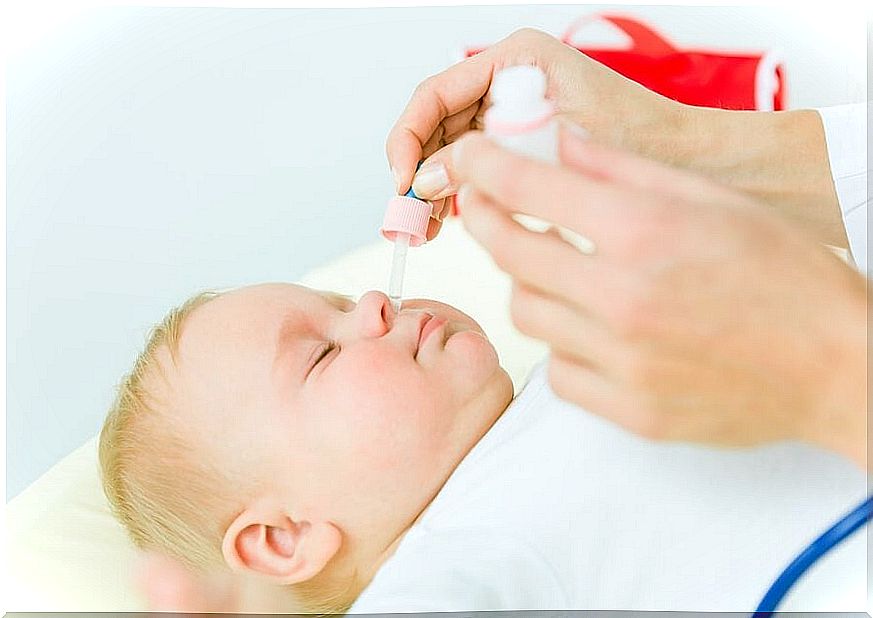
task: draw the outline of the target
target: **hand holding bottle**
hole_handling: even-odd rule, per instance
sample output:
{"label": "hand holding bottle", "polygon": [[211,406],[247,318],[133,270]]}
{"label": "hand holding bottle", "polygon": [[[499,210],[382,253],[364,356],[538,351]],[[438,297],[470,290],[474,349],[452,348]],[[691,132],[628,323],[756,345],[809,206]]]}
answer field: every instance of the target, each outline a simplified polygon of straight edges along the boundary
{"label": "hand holding bottle", "polygon": [[[420,83],[387,138],[386,151],[400,195],[412,184],[417,195],[433,203],[433,219],[427,235],[429,241],[438,234],[441,219],[451,210],[447,198],[457,193],[458,183],[451,156],[452,144],[468,131],[484,128],[484,115],[493,103],[492,78],[503,68],[520,64],[537,66],[546,74],[548,86],[546,96],[556,104],[556,117],[563,123],[582,126],[595,142],[605,144],[677,167],[687,169],[756,198],[758,202],[806,229],[821,242],[846,248],[847,241],[829,168],[827,148],[821,119],[815,110],[795,110],[784,112],[742,112],[696,107],[677,103],[642,87],[551,36],[538,30],[522,29],[478,54]],[[416,164],[424,158],[424,166],[415,174]]]}
{"label": "hand holding bottle", "polygon": [[[498,266],[512,277],[511,317],[521,332],[547,343],[551,351],[549,381],[558,395],[648,438],[742,446],[784,439],[804,440],[838,452],[865,468],[866,374],[866,279],[805,233],[743,194],[701,177],[561,132],[559,167],[516,155],[473,133],[454,146],[454,171],[462,185],[458,204],[467,230],[489,252]],[[569,229],[595,242],[595,252],[586,255],[558,234],[532,232],[515,221],[519,212]]]}
{"label": "hand holding bottle", "polygon": [[[405,193],[411,183],[417,196],[434,202],[433,216],[441,220],[451,208],[445,198],[455,194],[458,188],[451,159],[452,144],[466,132],[483,128],[485,113],[492,103],[492,77],[504,68],[517,65],[534,65],[545,73],[548,85],[546,96],[555,102],[558,117],[584,126],[593,136],[615,144],[663,132],[665,128],[675,125],[682,106],[640,86],[547,34],[533,29],[523,29],[474,56],[422,82],[388,136],[386,150],[399,194]],[[416,174],[416,164],[424,158],[424,164]],[[430,229],[427,239],[432,239],[438,230]]]}

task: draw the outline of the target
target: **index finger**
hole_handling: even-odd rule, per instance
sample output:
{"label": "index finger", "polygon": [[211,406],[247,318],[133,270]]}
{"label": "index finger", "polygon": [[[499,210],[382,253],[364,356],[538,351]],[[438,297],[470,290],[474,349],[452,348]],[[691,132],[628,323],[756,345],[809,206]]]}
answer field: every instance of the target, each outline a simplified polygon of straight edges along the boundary
{"label": "index finger", "polygon": [[454,65],[419,84],[403,112],[389,133],[386,144],[386,152],[390,165],[396,176],[398,194],[404,193],[411,184],[416,165],[422,156],[422,148],[444,119],[467,108],[484,97],[490,85],[493,71],[493,62],[486,51]]}
{"label": "index finger", "polygon": [[[600,252],[626,235],[632,222],[640,216],[635,207],[642,198],[635,191],[604,180],[587,176],[582,172],[521,156],[504,149],[478,132],[459,139],[454,148],[454,168],[458,181],[469,185],[482,192],[507,211],[534,216],[570,229],[593,241]],[[463,211],[464,206],[462,202],[458,207]]]}

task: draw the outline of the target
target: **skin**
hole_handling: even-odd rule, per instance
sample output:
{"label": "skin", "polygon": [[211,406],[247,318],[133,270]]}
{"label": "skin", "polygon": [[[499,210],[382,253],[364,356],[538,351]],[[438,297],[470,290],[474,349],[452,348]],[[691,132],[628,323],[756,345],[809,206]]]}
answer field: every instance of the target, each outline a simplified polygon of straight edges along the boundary
{"label": "skin", "polygon": [[[196,309],[185,323],[175,367],[169,371],[174,410],[185,415],[183,426],[195,431],[209,461],[220,461],[234,474],[257,480],[241,498],[240,508],[224,535],[223,554],[233,572],[273,586],[300,583],[325,574],[357,572],[364,585],[440,489],[459,462],[500,415],[512,398],[512,385],[478,324],[453,307],[431,301],[409,301],[397,315],[384,294],[369,291],[358,301],[289,284],[267,284],[231,291]],[[175,566],[147,567],[143,585],[160,608],[208,610],[210,595],[201,592],[196,582],[176,593],[167,593]],[[216,603],[225,608],[241,601],[241,592],[228,582]],[[442,324],[419,343],[423,323]]]}
{"label": "skin", "polygon": [[[515,282],[511,309],[517,327],[552,346],[551,385],[567,398],[646,436],[724,444],[746,444],[796,437],[839,452],[865,468],[866,281],[816,244],[848,247],[830,171],[823,126],[813,110],[771,113],[727,111],[680,105],[640,86],[544,33],[526,28],[421,83],[388,136],[386,151],[401,193],[412,182],[417,195],[434,201],[436,217],[443,218],[446,196],[455,195],[467,227]],[[497,152],[475,136],[488,106],[491,79],[498,70],[520,63],[542,68],[570,144],[563,147],[563,172]],[[539,216],[598,242],[597,256],[584,256],[560,243],[559,236],[526,233],[508,217],[513,213]],[[581,126],[589,137],[587,147],[575,134]],[[432,222],[429,239],[438,235],[440,222]],[[471,146],[460,156],[458,146],[469,138]],[[471,188],[465,197],[457,193],[464,182]],[[416,161],[425,161],[412,180]]]}
{"label": "skin", "polygon": [[[463,185],[458,201],[466,228],[514,281],[510,314],[523,333],[547,342],[552,350],[549,379],[557,394],[649,438],[742,446],[784,439],[803,440],[836,451],[866,469],[866,279],[807,234],[743,194],[696,175],[594,143],[565,130],[560,143],[561,167],[510,154],[481,135],[470,134],[455,145],[454,168]],[[594,255],[583,254],[558,234],[530,232],[511,217],[520,212],[557,224],[595,242]]]}
{"label": "skin", "polygon": [[[773,113],[733,112],[683,106],[647,90],[541,32],[525,29],[421,83],[388,136],[386,151],[399,195],[409,188],[435,205],[427,239],[434,239],[462,184],[469,186],[459,197],[465,225],[513,278],[512,316],[521,331],[548,342],[552,350],[549,379],[559,394],[651,438],[741,445],[791,437],[843,453],[865,469],[866,378],[866,281],[815,243],[847,247],[819,114],[809,110]],[[589,144],[563,134],[562,156],[566,171],[551,170],[495,150],[474,135],[455,153],[457,141],[481,127],[492,77],[499,68],[532,63],[545,71],[561,122],[586,129]],[[142,586],[155,608],[195,611],[289,611],[287,605],[265,602],[271,591],[258,590],[259,606],[228,595],[230,582],[196,579],[176,565],[155,556],[144,565]],[[582,256],[556,233],[533,235],[512,222],[514,211],[537,215],[598,241],[596,255]],[[642,161],[630,152],[670,166]]]}
{"label": "skin", "polygon": [[[559,121],[584,128],[592,140],[692,171],[749,194],[814,235],[821,242],[844,248],[848,246],[837,197],[832,183],[823,128],[818,114],[813,109],[771,113],[729,111],[683,105],[657,94],[624,77],[547,34],[533,29],[522,29],[479,53],[421,82],[391,130],[386,143],[386,152],[400,195],[412,185],[418,196],[433,201],[434,218],[428,231],[428,239],[435,237],[461,183],[452,160],[453,144],[469,131],[482,129],[485,110],[490,106],[489,89],[493,75],[503,68],[519,64],[537,65],[548,76],[547,96],[557,105]],[[415,174],[416,164],[423,158],[422,168]]]}

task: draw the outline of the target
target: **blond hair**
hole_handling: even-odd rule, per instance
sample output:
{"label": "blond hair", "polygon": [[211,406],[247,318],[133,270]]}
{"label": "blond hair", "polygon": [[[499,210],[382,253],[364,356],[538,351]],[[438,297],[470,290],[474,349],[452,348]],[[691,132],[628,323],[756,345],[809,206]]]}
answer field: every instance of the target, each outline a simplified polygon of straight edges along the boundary
{"label": "blond hair", "polygon": [[135,361],[132,371],[123,378],[100,435],[99,456],[104,490],[115,514],[125,527],[134,543],[142,549],[156,550],[174,557],[191,567],[206,569],[220,564],[220,533],[215,522],[208,519],[222,504],[204,504],[202,501],[219,502],[226,492],[220,490],[225,479],[219,471],[191,456],[192,445],[173,420],[173,415],[161,413],[168,403],[156,395],[154,385],[164,375],[159,351],[166,349],[175,363],[183,322],[197,308],[217,297],[218,293],[206,292],[197,295],[170,311],[163,321],[151,330],[144,349]]}
{"label": "blond hair", "polygon": [[[202,292],[170,311],[163,321],[151,329],[144,349],[137,358],[131,372],[124,377],[102,428],[99,441],[99,458],[103,488],[115,515],[124,526],[137,547],[169,555],[191,568],[205,571],[227,568],[221,550],[224,534],[233,516],[242,508],[242,497],[228,488],[240,489],[240,477],[210,464],[205,457],[198,457],[192,433],[182,430],[176,415],[166,413],[169,404],[156,393],[155,387],[162,378],[168,384],[160,351],[169,352],[170,362],[175,363],[184,322],[194,310],[221,295],[217,292]],[[345,613],[357,595],[356,576],[339,581],[324,572],[309,581],[291,587],[294,599],[307,611],[322,614]]]}

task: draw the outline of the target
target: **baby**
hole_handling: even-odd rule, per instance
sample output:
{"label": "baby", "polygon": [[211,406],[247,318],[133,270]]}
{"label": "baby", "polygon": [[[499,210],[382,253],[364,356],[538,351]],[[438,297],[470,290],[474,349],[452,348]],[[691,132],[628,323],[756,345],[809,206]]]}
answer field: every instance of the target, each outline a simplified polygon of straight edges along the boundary
{"label": "baby", "polygon": [[226,565],[240,572],[257,573],[288,587],[305,611],[342,611],[349,606],[402,535],[433,499],[458,463],[501,414],[512,398],[512,384],[479,326],[470,317],[447,305],[429,301],[409,301],[397,315],[385,294],[367,292],[357,304],[344,297],[288,284],[268,284],[195,297],[173,312],[155,330],[130,375],[125,379],[100,436],[100,459],[105,490],[116,513],[139,547],[160,550],[198,568],[209,569]]}
{"label": "baby", "polygon": [[[396,315],[384,294],[369,291],[357,304],[344,297],[288,284],[267,284],[193,298],[159,325],[121,390],[101,435],[100,456],[106,494],[138,546],[166,554],[194,568],[253,578],[281,594],[274,611],[318,613],[554,609],[611,609],[749,611],[793,555],[865,492],[864,477],[848,462],[801,445],[781,445],[738,451],[653,442],[633,436],[553,396],[541,364],[514,401],[511,382],[477,323],[460,311],[433,301],[411,301]],[[865,546],[856,542],[842,558],[863,583]],[[188,606],[190,612],[222,609]]]}

